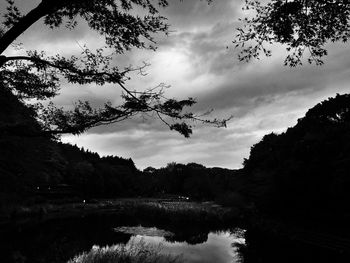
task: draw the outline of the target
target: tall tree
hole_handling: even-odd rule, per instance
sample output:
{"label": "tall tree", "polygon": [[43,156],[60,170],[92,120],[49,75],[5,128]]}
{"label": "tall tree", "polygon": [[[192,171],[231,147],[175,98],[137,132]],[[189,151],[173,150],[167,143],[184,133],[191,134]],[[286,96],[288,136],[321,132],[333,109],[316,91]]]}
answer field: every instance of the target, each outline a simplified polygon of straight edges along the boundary
{"label": "tall tree", "polygon": [[338,41],[347,42],[350,35],[350,2],[345,0],[269,0],[263,4],[258,0],[245,0],[245,9],[251,12],[251,16],[246,17],[241,21],[245,24],[238,29],[236,38],[233,42],[236,46],[242,48],[239,59],[244,60],[249,60],[252,58],[257,58],[262,54],[270,56],[272,51],[268,48],[269,44],[278,43],[285,45],[288,54],[284,60],[285,65],[294,66],[303,64],[303,57],[306,56],[309,63],[314,63],[318,65],[324,64],[322,59],[327,53],[326,44],[330,42],[336,42]]}
{"label": "tall tree", "polygon": [[[168,0],[43,0],[28,13],[23,15],[13,0],[6,0],[8,4],[0,30],[0,79],[1,87],[9,90],[24,102],[29,99],[41,100],[50,99],[57,95],[62,79],[77,85],[93,84],[102,85],[109,83],[118,86],[122,91],[123,104],[116,106],[107,101],[103,108],[96,109],[91,106],[89,102],[83,101],[77,102],[73,110],[58,108],[51,103],[46,107],[39,103],[29,106],[36,110],[38,119],[42,126],[43,131],[52,134],[72,133],[77,134],[81,133],[92,127],[122,121],[138,114],[151,114],[157,117],[172,129],[177,131],[187,137],[193,132],[187,121],[198,121],[215,125],[220,127],[226,125],[226,120],[206,119],[191,112],[187,112],[185,108],[194,104],[195,100],[191,98],[181,100],[169,99],[164,96],[164,85],[140,91],[132,91],[125,84],[130,78],[130,73],[134,71],[144,72],[145,65],[138,67],[119,68],[114,62],[116,55],[124,53],[132,48],[149,49],[156,50],[154,34],[161,33],[168,34],[168,25],[165,18],[159,14],[159,9],[168,6]],[[64,26],[73,31],[79,23],[85,20],[91,30],[98,32],[105,39],[106,47],[93,51],[84,47],[81,56],[64,57],[58,54],[54,56],[47,56],[44,52],[36,50],[27,51],[26,55],[8,56],[4,53],[14,42],[18,37],[39,20],[43,20],[44,25],[54,29]],[[106,55],[106,51],[114,50],[112,54]]]}

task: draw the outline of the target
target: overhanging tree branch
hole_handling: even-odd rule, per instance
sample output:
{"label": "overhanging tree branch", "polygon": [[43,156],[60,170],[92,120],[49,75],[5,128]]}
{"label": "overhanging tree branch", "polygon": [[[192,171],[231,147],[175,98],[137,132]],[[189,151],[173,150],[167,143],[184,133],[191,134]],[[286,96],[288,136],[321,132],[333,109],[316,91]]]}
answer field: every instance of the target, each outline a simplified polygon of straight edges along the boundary
{"label": "overhanging tree branch", "polygon": [[[123,101],[118,107],[106,102],[103,108],[95,109],[87,102],[78,101],[72,110],[68,110],[56,107],[51,103],[46,107],[39,103],[34,107],[43,132],[53,134],[59,134],[68,133],[79,134],[93,127],[122,121],[138,114],[146,114],[153,113],[171,129],[175,130],[187,137],[192,133],[191,126],[185,121],[195,121],[214,125],[218,127],[224,127],[228,119],[224,120],[215,119],[211,120],[202,118],[207,115],[196,115],[191,112],[185,112],[185,108],[195,104],[195,100],[191,98],[183,100],[169,99],[164,96],[163,91],[164,85],[142,91],[132,91],[124,84],[130,79],[128,73],[138,71],[143,75],[143,70],[148,64],[138,67],[127,67],[122,70],[113,64],[114,56],[129,50],[134,47],[154,49],[154,43],[153,34],[161,32],[168,34],[168,26],[165,22],[166,18],[159,15],[158,8],[167,6],[168,2],[164,0],[70,0],[42,0],[40,4],[27,14],[22,16],[12,0],[8,0],[10,7],[5,15],[5,25],[8,31],[0,37],[0,81],[5,88],[15,94],[24,104],[26,99],[38,101],[52,98],[57,95],[63,77],[68,83],[81,85],[90,84],[102,85],[107,84],[115,84],[123,91],[122,96]],[[6,56],[2,54],[17,38],[39,19],[44,18],[44,24],[52,28],[58,27],[65,21],[68,29],[74,29],[78,22],[78,16],[86,21],[90,28],[104,36],[106,45],[114,50],[112,55],[105,55],[105,49],[97,49],[95,53],[84,46],[83,51],[80,58],[73,56],[67,58],[59,55],[47,57],[44,52],[30,51],[25,55]],[[130,11],[136,7],[146,10],[146,15],[139,16]]]}

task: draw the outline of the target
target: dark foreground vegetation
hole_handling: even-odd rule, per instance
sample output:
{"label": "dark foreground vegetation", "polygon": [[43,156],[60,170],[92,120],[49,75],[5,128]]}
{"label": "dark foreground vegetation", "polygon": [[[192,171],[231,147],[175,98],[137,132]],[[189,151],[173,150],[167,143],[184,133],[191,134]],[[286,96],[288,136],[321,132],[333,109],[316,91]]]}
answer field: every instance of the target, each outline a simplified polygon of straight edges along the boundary
{"label": "dark foreground vegetation", "polygon": [[[348,204],[350,183],[350,94],[338,95],[323,102],[310,109],[297,124],[281,134],[269,134],[251,148],[250,157],[244,161],[244,168],[240,170],[231,170],[220,168],[208,168],[196,163],[184,164],[169,163],[166,167],[158,169],[150,167],[140,172],[131,160],[113,156],[105,157],[68,144],[64,144],[46,135],[38,136],[39,127],[31,109],[23,105],[7,89],[0,89],[0,201],[1,222],[7,222],[33,212],[38,216],[49,214],[56,209],[57,215],[63,211],[71,211],[90,208],[105,209],[101,200],[125,197],[149,197],[181,201],[195,200],[200,201],[212,200],[225,206],[233,207],[236,218],[245,218],[245,222],[251,226],[270,233],[275,232],[302,241],[341,251],[348,251],[350,208]],[[309,240],[316,233],[321,233],[325,238],[319,237]],[[340,245],[334,249],[334,238]],[[137,209],[150,211],[151,207]]]}

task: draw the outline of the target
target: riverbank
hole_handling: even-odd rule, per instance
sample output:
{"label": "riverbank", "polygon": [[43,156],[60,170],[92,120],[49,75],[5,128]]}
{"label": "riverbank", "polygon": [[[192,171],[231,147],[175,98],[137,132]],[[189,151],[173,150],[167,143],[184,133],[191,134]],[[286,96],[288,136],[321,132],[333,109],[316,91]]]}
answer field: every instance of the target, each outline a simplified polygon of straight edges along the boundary
{"label": "riverbank", "polygon": [[219,222],[221,223],[239,219],[242,215],[238,209],[223,207],[212,202],[202,202],[182,201],[169,199],[153,198],[122,198],[118,199],[103,199],[68,203],[60,204],[48,203],[30,206],[18,206],[9,213],[2,215],[0,222],[0,229],[6,229],[10,226],[24,225],[40,223],[51,220],[75,218],[90,216],[107,215],[113,215],[123,217],[136,218],[141,217],[148,218],[153,217],[158,219],[171,220],[184,220],[205,223]]}
{"label": "riverbank", "polygon": [[[114,245],[128,246],[129,242],[143,233],[148,239],[155,240],[170,246],[182,244],[190,247],[192,252],[192,246],[203,244],[204,250],[208,250],[208,245],[212,245],[214,250],[218,249],[217,238],[228,238],[237,227],[233,210],[221,207],[211,202],[189,202],[159,199],[117,199],[101,201],[94,204],[87,204],[79,209],[75,209],[74,214],[69,214],[66,208],[60,207],[60,217],[55,216],[50,209],[42,218],[32,216],[30,220],[24,223],[17,222],[7,226],[0,235],[0,253],[4,262],[49,262],[62,263],[85,253],[89,256],[94,256],[89,253],[95,245],[101,248],[116,246]],[[233,251],[231,244],[226,244],[227,251]],[[18,261],[19,257],[26,260]],[[218,254],[221,258],[221,249]],[[206,262],[217,262],[210,260]]]}
{"label": "riverbank", "polygon": [[0,228],[0,253],[6,262],[19,262],[18,258],[37,260],[32,262],[64,262],[84,252],[90,251],[95,244],[102,247],[117,244],[125,244],[131,239],[132,233],[121,233],[115,230],[119,227],[131,227],[156,228],[175,234],[166,236],[166,242],[185,242],[189,244],[199,244],[206,242],[210,231],[221,231],[236,227],[235,222],[239,216],[237,210],[223,207],[212,202],[193,202],[168,199],[125,198],[125,199],[91,200],[89,202],[58,204],[47,204],[38,206],[22,207],[4,221]]}

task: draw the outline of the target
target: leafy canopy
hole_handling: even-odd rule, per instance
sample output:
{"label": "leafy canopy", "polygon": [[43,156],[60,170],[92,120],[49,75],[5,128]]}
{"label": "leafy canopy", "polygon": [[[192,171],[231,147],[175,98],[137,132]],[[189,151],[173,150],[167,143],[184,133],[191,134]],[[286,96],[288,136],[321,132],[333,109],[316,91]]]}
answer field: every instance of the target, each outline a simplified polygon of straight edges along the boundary
{"label": "leafy canopy", "polygon": [[251,148],[249,159],[245,159],[244,164],[245,179],[241,182],[245,193],[249,194],[262,209],[274,209],[276,213],[286,212],[295,215],[296,210],[307,212],[320,212],[338,210],[336,218],[346,213],[347,205],[350,195],[348,190],[350,186],[349,170],[350,166],[350,94],[338,94],[334,97],[323,101],[307,111],[304,117],[300,119],[294,127],[288,128],[286,132],[277,135],[272,133],[264,136],[262,140]]}
{"label": "leafy canopy", "polygon": [[[157,117],[171,129],[179,132],[187,138],[193,131],[188,121],[196,121],[212,124],[219,127],[226,125],[226,120],[208,119],[201,118],[207,113],[198,116],[184,109],[195,104],[195,100],[191,98],[181,100],[169,99],[164,96],[164,89],[168,86],[161,84],[152,88],[145,88],[141,91],[131,90],[126,85],[132,72],[137,72],[143,74],[147,63],[141,66],[121,68],[116,64],[117,56],[134,48],[156,50],[154,35],[158,33],[168,34],[169,27],[165,18],[159,14],[159,9],[168,6],[167,0],[42,0],[39,4],[26,14],[21,13],[14,0],[7,0],[8,5],[3,15],[3,19],[0,31],[0,79],[4,88],[9,90],[24,102],[35,99],[37,104],[26,104],[36,110],[38,119],[44,132],[52,134],[72,133],[77,134],[81,133],[92,127],[122,121],[138,114]],[[74,30],[79,23],[85,20],[91,30],[98,32],[105,40],[106,46],[94,51],[84,46],[80,55],[68,57],[58,54],[54,56],[48,56],[45,52],[37,50],[28,50],[24,56],[21,52],[16,56],[5,56],[5,50],[14,45],[18,37],[40,19],[43,19],[45,25],[53,29],[65,26],[68,30]],[[124,92],[122,94],[123,104],[115,105],[107,101],[103,108],[93,108],[88,101],[78,101],[72,110],[57,108],[51,101],[45,108],[40,101],[54,98],[58,93],[64,80],[70,84],[81,85],[93,84],[98,85],[113,84]]]}
{"label": "leafy canopy", "polygon": [[346,43],[350,35],[350,5],[349,1],[339,0],[270,0],[266,4],[262,4],[260,0],[246,0],[244,10],[254,11],[252,16],[240,20],[245,24],[238,29],[238,33],[233,43],[238,47],[242,48],[239,58],[246,61],[252,58],[258,58],[262,53],[269,57],[272,53],[267,46],[273,43],[280,43],[285,45],[288,54],[284,61],[285,65],[294,66],[301,65],[303,56],[306,54],[308,62],[318,65],[324,64],[322,58],[327,54],[326,43],[341,41]]}

